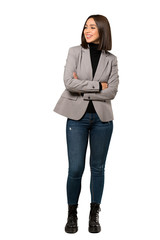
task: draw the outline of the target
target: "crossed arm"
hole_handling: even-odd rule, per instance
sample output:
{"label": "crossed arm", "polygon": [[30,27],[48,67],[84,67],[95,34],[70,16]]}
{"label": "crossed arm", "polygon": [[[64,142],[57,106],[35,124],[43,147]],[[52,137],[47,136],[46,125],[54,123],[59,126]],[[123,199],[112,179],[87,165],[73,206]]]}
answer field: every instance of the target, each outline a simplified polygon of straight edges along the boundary
{"label": "crossed arm", "polygon": [[[102,101],[107,100],[111,100],[115,97],[118,90],[119,78],[118,73],[117,60],[116,56],[112,61],[112,63],[111,72],[107,84],[106,82],[102,82],[86,80],[80,80],[75,72],[76,66],[76,60],[79,58],[76,56],[76,52],[73,51],[75,50],[71,48],[69,51],[64,74],[64,82],[67,90],[71,91],[69,92],[74,92],[83,93],[83,99],[87,101],[88,100]],[[99,83],[100,85],[101,83],[102,89],[100,92],[100,87]],[[73,75],[73,77],[70,76]]]}
{"label": "crossed arm", "polygon": [[[100,83],[102,87],[101,86],[102,90],[103,90],[107,88],[108,86],[109,85],[105,82],[100,82]],[[74,79],[78,79],[78,77],[76,73],[74,71],[73,74]]]}
{"label": "crossed arm", "polygon": [[[112,66],[111,73],[108,80],[107,85],[107,87],[103,88],[102,89],[100,92],[96,93],[85,93],[83,97],[84,100],[90,100],[101,101],[110,100],[114,99],[118,91],[119,79],[117,63],[117,59],[116,56],[112,63]],[[102,85],[103,87],[103,82]]]}
{"label": "crossed arm", "polygon": [[[116,58],[112,64],[112,69],[110,77],[108,81],[108,83],[104,82],[101,82],[102,90],[98,92],[86,93],[84,93],[83,98],[85,100],[94,100],[99,101],[110,100],[114,99],[118,90],[119,79],[118,72],[117,64],[117,60]],[[74,71],[73,74],[74,79],[78,79],[78,77],[76,73]]]}

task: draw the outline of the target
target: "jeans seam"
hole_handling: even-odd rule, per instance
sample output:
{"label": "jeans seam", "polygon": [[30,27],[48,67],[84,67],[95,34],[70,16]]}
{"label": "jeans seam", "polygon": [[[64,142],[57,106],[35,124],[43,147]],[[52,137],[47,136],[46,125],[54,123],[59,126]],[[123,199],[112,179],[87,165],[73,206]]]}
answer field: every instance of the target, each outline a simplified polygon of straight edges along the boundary
{"label": "jeans seam", "polygon": [[92,198],[93,203],[94,201],[94,197],[93,184],[93,177],[91,175],[91,186]]}

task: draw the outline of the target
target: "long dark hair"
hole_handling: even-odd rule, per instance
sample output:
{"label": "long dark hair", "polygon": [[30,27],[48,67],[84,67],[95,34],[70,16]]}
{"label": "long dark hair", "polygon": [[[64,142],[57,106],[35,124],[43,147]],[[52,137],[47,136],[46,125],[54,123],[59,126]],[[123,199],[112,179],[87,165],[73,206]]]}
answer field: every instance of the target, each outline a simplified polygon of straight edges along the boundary
{"label": "long dark hair", "polygon": [[112,46],[112,42],[111,31],[110,25],[108,20],[105,16],[101,15],[90,15],[85,22],[82,32],[81,37],[81,46],[84,48],[88,48],[88,43],[86,41],[84,34],[84,30],[86,23],[89,18],[93,18],[97,26],[99,34],[100,39],[98,47],[98,50],[103,50],[108,51],[106,50],[111,50]]}

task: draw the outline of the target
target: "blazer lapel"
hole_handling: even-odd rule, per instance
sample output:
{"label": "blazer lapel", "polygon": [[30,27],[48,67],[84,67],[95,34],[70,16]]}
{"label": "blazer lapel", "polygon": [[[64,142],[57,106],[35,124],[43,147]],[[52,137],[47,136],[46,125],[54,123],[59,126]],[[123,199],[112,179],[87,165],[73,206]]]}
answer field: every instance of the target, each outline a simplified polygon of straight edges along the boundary
{"label": "blazer lapel", "polygon": [[101,76],[103,73],[106,67],[108,62],[108,58],[107,57],[108,53],[104,53],[106,52],[102,50],[102,53],[101,53],[97,68],[93,79],[92,72],[92,67],[91,63],[90,52],[89,48],[87,49],[82,48],[83,50],[83,57],[82,55],[83,61],[83,67],[87,75],[89,80],[100,81]]}
{"label": "blazer lapel", "polygon": [[92,74],[92,67],[91,63],[90,54],[89,48],[87,49],[82,48],[83,50],[83,57],[82,55],[83,61],[83,68],[87,75],[88,79],[88,80],[92,80],[93,79]]}
{"label": "blazer lapel", "polygon": [[95,74],[93,80],[95,81],[99,81],[107,65],[108,61],[107,55],[109,55],[104,52],[106,51],[102,51],[98,64]]}

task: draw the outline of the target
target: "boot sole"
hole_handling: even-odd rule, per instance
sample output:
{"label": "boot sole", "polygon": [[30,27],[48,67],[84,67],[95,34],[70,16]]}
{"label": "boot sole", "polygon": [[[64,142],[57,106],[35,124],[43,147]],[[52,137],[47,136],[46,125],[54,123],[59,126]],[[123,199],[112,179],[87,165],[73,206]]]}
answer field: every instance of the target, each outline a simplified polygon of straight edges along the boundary
{"label": "boot sole", "polygon": [[68,233],[73,234],[77,232],[78,231],[78,227],[76,228],[67,228],[69,227],[65,228],[65,232]]}
{"label": "boot sole", "polygon": [[93,227],[89,226],[89,229],[88,229],[90,233],[99,233],[101,231],[101,227]]}

